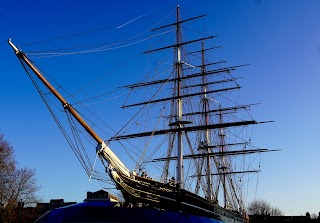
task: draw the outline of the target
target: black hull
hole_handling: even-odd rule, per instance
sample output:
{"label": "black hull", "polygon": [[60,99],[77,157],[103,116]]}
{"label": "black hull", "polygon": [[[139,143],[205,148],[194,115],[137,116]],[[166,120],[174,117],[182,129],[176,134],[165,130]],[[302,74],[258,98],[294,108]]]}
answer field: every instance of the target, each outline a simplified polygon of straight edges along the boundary
{"label": "black hull", "polygon": [[225,219],[232,220],[236,222],[245,222],[245,218],[238,213],[225,209],[215,204],[214,204],[199,196],[186,190],[150,179],[136,176],[133,178],[118,174],[113,171],[110,174],[116,184],[118,189],[121,191],[126,202],[134,204],[137,203],[142,203],[152,207],[163,209],[169,211],[174,211],[208,217],[219,220],[225,221]]}

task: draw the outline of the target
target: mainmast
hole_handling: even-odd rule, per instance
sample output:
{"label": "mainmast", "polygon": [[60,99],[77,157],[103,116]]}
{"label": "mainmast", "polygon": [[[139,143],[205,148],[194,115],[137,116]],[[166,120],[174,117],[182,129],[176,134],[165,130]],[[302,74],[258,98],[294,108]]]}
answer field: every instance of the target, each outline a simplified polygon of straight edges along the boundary
{"label": "mainmast", "polygon": [[[175,48],[175,66],[176,74],[175,78],[171,79],[161,80],[153,82],[148,82],[140,83],[132,85],[124,86],[132,89],[141,86],[148,86],[162,83],[167,82],[171,82],[175,84],[175,88],[176,94],[172,97],[159,99],[155,100],[151,100],[147,102],[142,102],[134,104],[123,106],[123,108],[142,105],[146,104],[155,103],[166,101],[173,101],[175,105],[175,112],[174,116],[175,120],[174,122],[169,124],[171,128],[166,130],[154,131],[154,135],[161,134],[165,134],[170,132],[174,132],[177,137],[177,158],[176,175],[177,187],[184,188],[183,171],[183,144],[182,140],[183,132],[187,130],[188,127],[185,127],[185,124],[190,124],[190,122],[183,120],[183,113],[182,109],[183,105],[182,98],[191,97],[204,94],[202,92],[198,92],[193,94],[187,95],[182,93],[182,89],[181,82],[186,79],[193,78],[203,74],[193,74],[196,76],[182,76],[182,65],[186,63],[181,60],[181,52],[182,46],[188,44],[197,42],[202,40],[214,38],[214,36],[209,36],[204,38],[183,42],[181,40],[181,24],[185,22],[203,17],[204,15],[191,18],[184,20],[180,20],[180,8],[178,4],[176,11],[176,22],[171,24],[166,25],[156,28],[151,31],[153,31],[165,28],[171,26],[176,26],[176,43],[173,45],[163,47],[156,49],[150,50],[143,53],[149,53],[170,48]],[[149,134],[147,131],[146,133],[136,134],[132,134],[125,136],[130,138],[135,137],[139,137],[148,136]],[[115,140],[123,139],[123,136],[111,138]],[[212,71],[215,72],[223,72],[222,70]]]}
{"label": "mainmast", "polygon": [[[176,47],[177,59],[176,65],[177,79],[177,98],[178,96],[177,103],[177,121],[178,129],[182,128],[182,99],[180,98],[181,92],[181,70],[182,65],[181,62],[181,50],[180,41],[181,37],[180,24],[180,11],[179,6],[178,4],[176,15],[177,19],[176,32],[176,41],[177,49]],[[179,130],[177,134],[178,134],[178,151],[177,172],[177,177],[178,187],[182,188],[184,187],[183,182],[183,155],[182,136],[182,132],[183,131]]]}

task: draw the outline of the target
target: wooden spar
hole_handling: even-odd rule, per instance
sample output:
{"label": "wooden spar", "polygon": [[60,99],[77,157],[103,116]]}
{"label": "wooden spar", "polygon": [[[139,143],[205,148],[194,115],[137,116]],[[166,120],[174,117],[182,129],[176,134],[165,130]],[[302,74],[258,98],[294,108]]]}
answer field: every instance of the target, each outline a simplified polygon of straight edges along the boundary
{"label": "wooden spar", "polygon": [[[207,111],[209,110],[209,99],[207,96],[207,90],[208,82],[205,75],[206,68],[205,63],[205,54],[204,41],[202,41],[201,56],[201,72],[203,73],[201,86],[204,93],[202,101],[204,114],[203,116],[205,124],[205,125],[209,125],[209,115]],[[211,148],[209,147],[206,148],[207,155],[206,153],[207,169],[207,198],[209,202],[213,199],[212,189],[211,166],[211,160],[210,158]],[[204,137],[206,146],[211,144],[210,135],[209,129],[205,129],[205,137]]]}
{"label": "wooden spar", "polygon": [[143,52],[143,54],[145,54],[161,50],[169,48],[178,47],[182,46],[183,45],[192,43],[202,41],[208,39],[214,38],[217,36],[210,36],[208,37],[207,37],[199,39],[193,40],[186,42],[184,42],[180,43],[180,42],[176,44],[164,47],[158,48],[156,49]]}
{"label": "wooden spar", "polygon": [[[221,111],[223,112],[226,111],[234,111],[236,110],[250,108],[252,106],[257,105],[260,103],[256,103],[254,104],[243,105],[228,107],[226,107],[219,109],[208,110],[207,113],[217,113]],[[183,116],[186,116],[199,115],[204,113],[202,111],[198,111],[196,112],[184,113]],[[162,116],[165,118],[169,118],[174,117],[176,116],[170,115],[166,116]]]}
{"label": "wooden spar", "polygon": [[185,22],[188,21],[203,17],[206,15],[202,15],[200,16],[199,16],[183,20],[178,21],[174,23],[173,23],[163,26],[150,30],[153,31],[158,30],[163,28],[175,25],[175,26]]}
{"label": "wooden spar", "polygon": [[[220,144],[216,145],[211,145],[213,146],[208,145],[202,146],[197,149],[199,150],[209,148],[220,148],[222,145]],[[224,146],[232,146],[243,145],[247,145],[250,143],[248,142],[242,142],[240,143],[230,143],[224,144]]]}
{"label": "wooden spar", "polygon": [[[238,174],[249,173],[256,173],[261,171],[259,170],[250,170],[246,171],[239,171],[227,172],[217,173],[211,174],[211,176],[222,175]],[[203,176],[207,176],[205,175],[194,175],[189,177],[198,177],[198,176],[202,177]]]}
{"label": "wooden spar", "polygon": [[210,129],[215,129],[231,127],[242,126],[255,124],[266,123],[264,122],[257,122],[253,120],[248,120],[250,121],[244,121],[225,123],[218,124],[202,125],[198,126],[182,127],[179,129],[171,129],[173,128],[155,131],[144,132],[133,134],[116,136],[110,139],[111,140],[115,141],[116,140],[121,140],[133,138],[146,137],[161,135],[169,133],[175,133],[179,131],[183,131],[187,132],[203,130]]}
{"label": "wooden spar", "polygon": [[206,67],[207,66],[219,64],[228,62],[224,60],[220,61],[204,64],[202,65],[197,65],[193,67],[189,67],[181,69],[183,70],[187,70],[194,69],[194,67],[199,68]]}
{"label": "wooden spar", "polygon": [[[182,132],[181,128],[183,127],[181,123],[182,121],[182,106],[183,104],[181,94],[181,79],[180,79],[182,75],[181,70],[182,66],[181,59],[181,45],[186,44],[186,43],[181,44],[181,40],[180,21],[180,9],[178,5],[176,15],[177,19],[176,32],[176,46],[177,60],[176,64],[177,74],[177,101],[176,99],[177,105],[177,124],[177,131],[177,139],[178,143],[177,148],[178,157],[177,162],[177,178],[178,182],[177,186],[180,188],[184,188],[184,182],[183,177],[184,179],[183,158],[183,151],[182,136]],[[194,41],[189,41],[192,42]]]}
{"label": "wooden spar", "polygon": [[236,80],[240,78],[232,78],[230,79],[226,79],[217,81],[209,82],[202,83],[198,84],[190,85],[184,87],[182,87],[186,89],[187,88],[192,88],[202,86],[202,87],[210,85],[214,85],[222,83],[231,82],[235,81]]}
{"label": "wooden spar", "polygon": [[208,50],[217,49],[223,47],[221,46],[217,46],[215,47],[207,48],[202,50],[194,51],[195,52],[185,53],[188,54],[201,53]]}
{"label": "wooden spar", "polygon": [[[205,75],[219,74],[220,73],[229,72],[235,70],[239,67],[241,67],[249,65],[250,64],[243,64],[245,65],[240,65],[222,68],[217,69],[213,70],[206,71],[205,73],[199,72],[201,73],[196,73],[180,77],[180,80],[188,79],[193,78],[199,77]],[[179,80],[177,78],[173,78],[171,79],[163,79],[147,82],[142,82],[130,85],[122,86],[122,88],[126,88],[133,89],[133,88],[147,86],[159,84],[166,82],[174,82]]]}
{"label": "wooden spar", "polygon": [[[205,158],[208,154],[211,157],[215,157],[230,156],[234,156],[248,154],[261,153],[265,152],[269,152],[280,151],[278,150],[260,149],[251,149],[249,150],[239,150],[229,151],[219,152],[203,153],[191,155],[184,155],[183,159]],[[169,160],[176,160],[177,158],[177,156],[172,156],[174,157],[167,157],[154,159],[151,161],[149,162],[159,162]]]}
{"label": "wooden spar", "polygon": [[15,52],[18,57],[19,58],[25,62],[28,66],[36,75],[41,81],[56,97],[62,104],[63,107],[68,110],[91,136],[96,140],[98,144],[102,144],[104,142],[94,131],[83,119],[79,114],[64,98],[46,79],[41,73],[31,62],[28,58],[22,51],[17,49],[17,48],[11,41],[9,38],[8,42]]}
{"label": "wooden spar", "polygon": [[139,103],[127,105],[123,105],[122,108],[126,108],[136,106],[140,106],[140,105],[156,103],[164,101],[179,99],[183,98],[196,96],[206,94],[215,93],[224,91],[228,91],[233,90],[240,89],[240,87],[230,87],[232,88],[227,88],[215,90],[213,90],[205,92],[200,92],[184,95],[180,95],[172,97],[159,99],[155,100],[147,101]]}
{"label": "wooden spar", "polygon": [[[214,113],[226,111],[231,111],[236,110],[249,108],[249,107],[254,105],[258,105],[258,103],[254,104],[252,104],[236,106],[223,108],[215,109],[207,111],[209,113]],[[202,114],[201,112],[190,112],[192,113],[186,113],[182,115],[184,116],[188,116]],[[167,118],[170,118],[170,116],[167,116]]]}

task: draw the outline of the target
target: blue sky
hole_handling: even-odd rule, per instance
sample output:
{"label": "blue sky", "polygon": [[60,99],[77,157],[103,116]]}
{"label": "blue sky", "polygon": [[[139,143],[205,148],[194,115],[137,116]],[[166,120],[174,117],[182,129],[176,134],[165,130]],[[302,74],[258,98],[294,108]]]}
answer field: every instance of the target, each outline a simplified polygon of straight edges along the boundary
{"label": "blue sky", "polygon": [[[63,198],[67,201],[80,201],[85,198],[86,191],[94,191],[100,187],[96,182],[90,182],[62,136],[33,86],[7,43],[7,38],[13,38],[14,43],[28,51],[66,46],[73,43],[68,38],[64,45],[55,41],[46,45],[39,44],[22,46],[25,44],[107,27],[103,32],[97,32],[100,37],[100,41],[114,39],[129,32],[137,32],[130,23],[122,33],[114,28],[142,15],[151,19],[147,22],[141,18],[141,24],[160,20],[179,4],[186,16],[204,14],[208,15],[205,21],[207,32],[218,36],[218,41],[223,47],[223,57],[235,64],[249,63],[252,65],[242,70],[244,77],[241,81],[242,89],[241,93],[246,102],[261,102],[260,106],[255,106],[253,112],[257,120],[272,120],[276,122],[255,128],[255,144],[269,149],[281,149],[281,152],[265,154],[262,158],[262,170],[260,174],[257,198],[265,199],[282,210],[288,215],[304,215],[307,211],[318,214],[320,205],[320,182],[318,177],[320,148],[319,136],[320,128],[319,110],[320,58],[320,2],[315,0],[300,1],[296,0],[269,1],[259,0],[229,1],[168,1],[113,1],[15,1],[0,1],[0,71],[1,75],[0,90],[1,105],[0,130],[15,149],[16,158],[20,165],[35,168],[40,188],[39,195],[46,201],[52,198]],[[98,76],[113,68],[109,64],[119,66],[120,62],[112,59],[119,55],[118,51],[92,54],[88,57],[74,56],[44,59],[34,59],[41,67],[45,67],[57,74],[54,79],[71,91],[78,89],[89,78],[81,73],[82,65],[90,64],[90,71]],[[110,75],[113,84],[118,86],[124,78],[115,72]],[[137,50],[141,52],[145,50],[136,46],[125,52],[129,55]],[[137,72],[142,72],[143,68],[126,70],[133,75]],[[84,35],[87,41],[91,38]]]}

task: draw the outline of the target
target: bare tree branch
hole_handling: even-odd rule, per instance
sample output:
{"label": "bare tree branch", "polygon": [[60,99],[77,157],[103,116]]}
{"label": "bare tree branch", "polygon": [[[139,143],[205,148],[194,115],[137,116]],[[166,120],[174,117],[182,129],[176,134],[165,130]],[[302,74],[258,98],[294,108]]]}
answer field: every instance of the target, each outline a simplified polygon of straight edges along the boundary
{"label": "bare tree branch", "polygon": [[248,206],[248,213],[251,215],[263,215],[278,216],[282,216],[284,215],[282,211],[277,207],[272,207],[267,201],[263,200],[253,200]]}
{"label": "bare tree branch", "polygon": [[39,187],[37,184],[35,177],[35,171],[31,169],[27,168],[18,168],[15,160],[13,156],[13,149],[10,145],[4,138],[3,134],[0,134],[0,222],[5,223],[16,222],[18,216],[17,208],[23,203],[27,206],[29,206],[38,202],[39,202],[39,198],[36,195],[37,190],[38,192]]}

